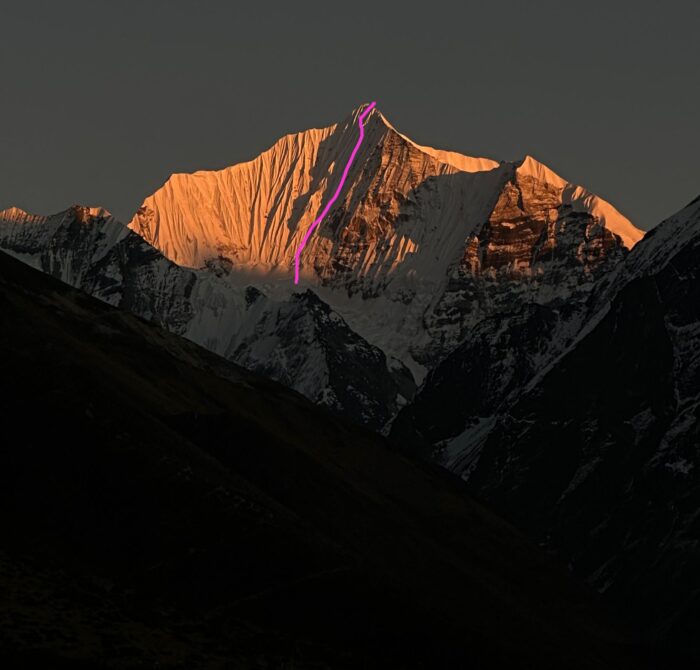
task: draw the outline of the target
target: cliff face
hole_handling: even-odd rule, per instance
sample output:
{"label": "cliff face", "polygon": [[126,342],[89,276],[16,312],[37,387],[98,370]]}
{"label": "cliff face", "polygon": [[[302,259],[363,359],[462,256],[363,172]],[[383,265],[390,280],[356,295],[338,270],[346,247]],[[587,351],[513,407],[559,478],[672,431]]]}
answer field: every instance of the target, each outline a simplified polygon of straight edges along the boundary
{"label": "cliff face", "polygon": [[555,183],[543,181],[526,170],[528,162],[513,168],[484,224],[468,236],[460,261],[449,268],[447,282],[443,293],[425,319],[434,344],[428,351],[440,360],[468,338],[472,329],[484,319],[516,312],[525,304],[531,303],[567,311],[584,304],[595,282],[614,268],[627,255],[625,240],[607,226],[601,218],[579,207],[567,198],[565,189]]}

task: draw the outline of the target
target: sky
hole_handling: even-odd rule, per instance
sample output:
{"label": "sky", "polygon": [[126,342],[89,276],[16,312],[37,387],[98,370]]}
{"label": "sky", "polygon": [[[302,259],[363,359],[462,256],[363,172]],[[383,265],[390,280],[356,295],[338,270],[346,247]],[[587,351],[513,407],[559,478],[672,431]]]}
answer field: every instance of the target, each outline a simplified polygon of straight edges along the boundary
{"label": "sky", "polygon": [[264,2],[152,0],[2,1],[0,11],[3,33],[0,43],[0,209],[14,205],[39,214],[53,213],[75,203],[104,207],[127,222],[143,200],[175,172],[222,168],[254,157],[285,134],[341,121],[353,108],[372,100],[396,128],[420,144],[501,160],[515,160],[530,154],[572,182],[581,184],[609,201],[641,228],[650,228],[700,194],[700,4],[694,0],[655,2],[521,2],[424,2]]}

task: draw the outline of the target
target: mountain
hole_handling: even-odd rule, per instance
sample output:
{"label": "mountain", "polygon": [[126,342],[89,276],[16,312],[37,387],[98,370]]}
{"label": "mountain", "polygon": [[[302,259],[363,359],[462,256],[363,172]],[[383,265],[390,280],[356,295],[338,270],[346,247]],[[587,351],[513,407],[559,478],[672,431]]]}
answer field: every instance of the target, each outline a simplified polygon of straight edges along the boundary
{"label": "mountain", "polygon": [[[585,294],[590,282],[635,244],[643,234],[612,206],[581,187],[570,184],[531,157],[511,164],[422,147],[396,131],[375,107],[365,121],[365,138],[341,195],[302,253],[302,284],[311,287],[365,339],[406,364],[419,378],[462,340],[477,322],[524,299],[540,301],[568,300],[571,294]],[[294,254],[306,230],[335,189],[356,137],[360,108],[339,124],[285,136],[254,160],[221,170],[174,175],[140,207],[129,226],[172,261],[188,267],[223,266],[232,274],[255,275],[255,285],[286,297],[294,288],[290,279]]]}
{"label": "mountain", "polygon": [[[632,614],[662,656],[677,659],[678,667],[691,667],[700,657],[695,631],[700,622],[700,455],[700,197],[646,235],[614,272],[599,283],[590,301],[591,316],[566,352],[535,380],[499,407],[478,407],[481,416],[443,447],[442,462],[466,479],[471,491],[560,557],[574,573],[587,580],[620,609]],[[461,376],[472,371],[474,385],[493,383],[478,358],[481,348],[466,345],[445,361],[394,425],[399,432],[413,426],[428,445],[434,438],[460,429],[451,411],[461,403],[466,407],[478,393]],[[535,310],[520,332],[526,348],[535,349],[541,329],[534,327],[543,316]],[[481,340],[481,346],[508,351],[515,370],[522,355],[515,341]],[[484,325],[486,335],[498,329]]]}
{"label": "mountain", "polygon": [[568,578],[516,531],[466,496],[462,486],[444,472],[403,458],[377,435],[325,412],[294,392],[255,375],[174,334],[92,298],[0,252],[0,326],[3,441],[0,490],[3,537],[0,552],[0,651],[5,667],[140,667],[461,668],[633,668],[626,637],[589,591]]}
{"label": "mountain", "polygon": [[[53,217],[35,217],[14,209],[0,213],[0,248],[113,304],[122,306],[235,361],[285,383],[311,399],[375,429],[387,431],[400,409],[411,402],[416,386],[458,347],[476,346],[479,329],[490,322],[517,340],[522,306],[536,304],[548,313],[547,328],[512,385],[520,387],[566,347],[582,323],[583,308],[596,281],[612,272],[642,234],[610,204],[563,179],[531,157],[509,164],[420,146],[398,132],[375,107],[368,115],[364,140],[340,197],[303,251],[300,289],[292,284],[293,259],[302,237],[335,188],[358,133],[359,109],[339,124],[286,136],[252,161],[221,170],[174,175],[138,209],[126,232],[103,211],[77,208]],[[491,385],[489,404],[498,405],[510,385]],[[96,221],[95,233],[71,221]]]}
{"label": "mountain", "polygon": [[[75,207],[52,217],[37,217],[13,208],[0,213],[0,247],[19,259],[302,393],[306,398],[376,432],[385,433],[400,453],[433,460],[465,481],[470,492],[512,522],[640,627],[658,665],[692,666],[700,656],[694,636],[699,620],[697,495],[698,317],[697,306],[698,200],[645,236],[611,205],[562,178],[531,157],[515,162],[498,162],[425,147],[400,134],[376,108],[367,117],[364,140],[341,195],[303,251],[301,285],[293,285],[293,258],[303,235],[336,188],[344,165],[356,141],[360,108],[339,124],[286,136],[255,159],[223,170],[173,176],[143,203],[127,228],[100,209]],[[443,524],[443,511],[436,501],[434,524]]]}

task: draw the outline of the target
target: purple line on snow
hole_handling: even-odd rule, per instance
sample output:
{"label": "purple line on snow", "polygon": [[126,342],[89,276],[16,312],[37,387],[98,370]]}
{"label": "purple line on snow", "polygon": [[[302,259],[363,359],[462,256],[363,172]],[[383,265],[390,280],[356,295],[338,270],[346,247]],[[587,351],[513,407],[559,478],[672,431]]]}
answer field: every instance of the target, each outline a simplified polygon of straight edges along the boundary
{"label": "purple line on snow", "polygon": [[335,192],[326,205],[319,216],[311,224],[305,234],[295,254],[295,274],[294,283],[298,284],[299,280],[300,260],[301,254],[310,237],[315,229],[326,215],[333,204],[338,197],[348,175],[351,166],[355,158],[361,144],[364,138],[364,129],[363,124],[364,120],[369,113],[375,106],[377,102],[372,102],[367,107],[360,115],[358,121],[360,136],[351,154],[341,177],[340,182]]}

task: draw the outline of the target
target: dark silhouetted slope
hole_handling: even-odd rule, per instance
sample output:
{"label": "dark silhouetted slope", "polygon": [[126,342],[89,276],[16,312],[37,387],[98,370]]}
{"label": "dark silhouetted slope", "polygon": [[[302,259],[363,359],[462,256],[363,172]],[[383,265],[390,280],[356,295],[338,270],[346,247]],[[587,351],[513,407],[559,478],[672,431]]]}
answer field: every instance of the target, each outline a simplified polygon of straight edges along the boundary
{"label": "dark silhouetted slope", "polygon": [[45,667],[231,667],[626,668],[621,638],[587,590],[573,583],[509,526],[465,496],[459,482],[390,451],[381,438],[323,412],[296,393],[255,376],[185,340],[80,293],[0,253],[0,329],[3,439],[0,468],[2,542],[0,554],[0,643],[5,661],[22,666],[34,661]]}

